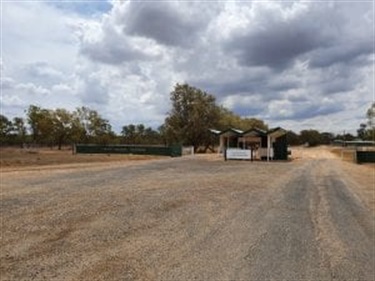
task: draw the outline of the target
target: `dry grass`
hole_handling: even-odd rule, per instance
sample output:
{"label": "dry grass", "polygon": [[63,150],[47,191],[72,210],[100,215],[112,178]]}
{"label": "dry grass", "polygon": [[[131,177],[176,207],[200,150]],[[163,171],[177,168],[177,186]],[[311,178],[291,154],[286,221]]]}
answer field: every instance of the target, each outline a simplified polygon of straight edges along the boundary
{"label": "dry grass", "polygon": [[292,153],[291,158],[291,159],[295,160],[312,159],[332,159],[337,157],[333,154],[331,152],[327,146],[311,147],[296,146],[291,148]]}
{"label": "dry grass", "polygon": [[375,211],[375,164],[365,164],[357,165],[359,164],[350,163],[346,161],[341,161],[341,168],[343,172],[343,177],[348,180],[351,180],[352,185],[352,189],[365,203],[369,208]]}
{"label": "dry grass", "polygon": [[87,163],[110,162],[118,162],[140,160],[149,160],[163,158],[163,156],[137,155],[111,154],[73,154],[71,149],[65,149],[61,150],[44,148],[42,149],[30,149],[8,148],[0,148],[0,167],[2,170],[6,170],[10,168],[33,167],[67,164]]}
{"label": "dry grass", "polygon": [[355,150],[353,149],[347,149],[340,147],[333,147],[335,148],[331,148],[330,151],[332,153],[344,161],[349,162],[354,162],[355,160]]}

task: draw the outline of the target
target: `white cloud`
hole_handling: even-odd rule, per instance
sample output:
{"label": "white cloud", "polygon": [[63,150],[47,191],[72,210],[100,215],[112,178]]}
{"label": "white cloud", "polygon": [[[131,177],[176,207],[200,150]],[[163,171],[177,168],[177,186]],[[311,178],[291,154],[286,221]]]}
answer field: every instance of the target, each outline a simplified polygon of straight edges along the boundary
{"label": "white cloud", "polygon": [[98,6],[87,10],[81,5],[64,7],[64,3],[53,5],[41,2],[3,2],[3,56],[1,61],[2,75],[2,109],[5,113],[22,116],[24,108],[33,103],[46,107],[63,107],[70,109],[84,105],[94,108],[107,118],[117,130],[124,124],[141,122],[154,126],[162,124],[169,107],[169,94],[176,82],[187,82],[215,95],[218,101],[240,115],[265,119],[272,126],[281,125],[288,129],[298,130],[312,127],[328,131],[355,130],[364,117],[365,111],[373,99],[373,35],[374,17],[370,3],[265,2],[241,3],[232,2],[173,2],[111,1],[112,8]]}
{"label": "white cloud", "polygon": [[40,2],[7,2],[2,4],[3,8],[2,21],[2,26],[3,36],[2,40],[3,48],[3,61],[7,66],[9,71],[15,66],[37,62],[47,62],[51,65],[58,65],[62,72],[74,66],[74,60],[77,50],[76,41],[67,23],[71,18],[65,15],[59,11]]}

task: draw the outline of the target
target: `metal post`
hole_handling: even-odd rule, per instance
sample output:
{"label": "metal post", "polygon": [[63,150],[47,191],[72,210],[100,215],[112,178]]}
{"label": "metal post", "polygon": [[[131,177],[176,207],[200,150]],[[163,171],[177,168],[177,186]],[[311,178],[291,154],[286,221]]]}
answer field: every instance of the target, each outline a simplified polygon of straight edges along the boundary
{"label": "metal post", "polygon": [[218,153],[219,155],[222,151],[223,153],[224,145],[224,137],[220,136],[220,143],[218,151]]}
{"label": "metal post", "polygon": [[270,159],[270,152],[271,140],[270,135],[267,135],[267,161],[271,160]]}

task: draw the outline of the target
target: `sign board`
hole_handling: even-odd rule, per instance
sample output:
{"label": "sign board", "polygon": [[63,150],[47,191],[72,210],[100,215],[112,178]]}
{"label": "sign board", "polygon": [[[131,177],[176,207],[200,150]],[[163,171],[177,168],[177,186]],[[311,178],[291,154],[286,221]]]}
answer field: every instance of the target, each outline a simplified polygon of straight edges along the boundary
{"label": "sign board", "polygon": [[[259,148],[259,156],[262,158],[266,158],[267,156],[267,148]],[[273,148],[270,148],[269,155],[270,158],[273,158],[274,156],[274,152]]]}
{"label": "sign board", "polygon": [[226,152],[226,159],[240,159],[251,160],[251,150],[247,149],[227,149]]}

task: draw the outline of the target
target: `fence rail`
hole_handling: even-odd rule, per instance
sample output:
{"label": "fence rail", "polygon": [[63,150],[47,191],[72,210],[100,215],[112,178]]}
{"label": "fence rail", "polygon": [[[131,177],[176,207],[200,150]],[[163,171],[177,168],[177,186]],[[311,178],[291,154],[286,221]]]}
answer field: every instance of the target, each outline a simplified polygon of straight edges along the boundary
{"label": "fence rail", "polygon": [[75,153],[92,154],[126,154],[149,155],[154,155],[165,156],[178,157],[182,155],[182,147],[178,145],[166,146],[155,146],[133,145],[104,145],[82,144],[75,144]]}

